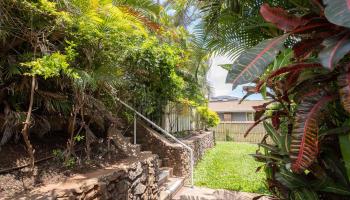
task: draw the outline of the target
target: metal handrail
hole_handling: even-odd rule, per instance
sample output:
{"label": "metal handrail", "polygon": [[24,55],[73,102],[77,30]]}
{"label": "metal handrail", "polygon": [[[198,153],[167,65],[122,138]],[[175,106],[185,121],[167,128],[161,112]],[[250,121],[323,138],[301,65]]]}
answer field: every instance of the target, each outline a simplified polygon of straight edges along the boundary
{"label": "metal handrail", "polygon": [[191,148],[180,140],[162,128],[146,117],[140,113],[132,107],[120,99],[118,97],[114,96],[115,99],[130,110],[134,112],[135,115],[134,120],[134,143],[136,143],[136,115],[140,117],[150,124],[156,128],[164,134],[171,138],[176,142],[180,144],[186,149],[190,152],[190,160],[191,182],[191,187],[195,186],[194,185],[194,164],[193,149]]}

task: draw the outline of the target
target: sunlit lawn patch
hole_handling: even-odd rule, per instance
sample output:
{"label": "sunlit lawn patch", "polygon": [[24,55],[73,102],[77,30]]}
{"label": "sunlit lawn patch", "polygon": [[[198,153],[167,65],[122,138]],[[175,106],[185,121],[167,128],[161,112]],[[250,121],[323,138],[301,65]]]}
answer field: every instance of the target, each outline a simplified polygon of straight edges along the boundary
{"label": "sunlit lawn patch", "polygon": [[263,171],[256,173],[256,169],[263,163],[256,162],[249,154],[255,153],[256,145],[244,143],[226,142],[217,142],[216,147],[208,151],[196,167],[195,174],[195,185],[200,186],[217,189],[225,189],[239,191],[259,193],[269,193],[264,183],[265,175]]}

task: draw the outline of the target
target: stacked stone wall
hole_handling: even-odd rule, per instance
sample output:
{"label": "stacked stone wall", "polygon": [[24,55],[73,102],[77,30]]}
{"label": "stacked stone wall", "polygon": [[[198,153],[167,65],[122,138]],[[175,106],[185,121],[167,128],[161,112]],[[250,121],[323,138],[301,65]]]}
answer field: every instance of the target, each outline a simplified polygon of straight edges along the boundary
{"label": "stacked stone wall", "polygon": [[[165,137],[141,122],[139,122],[137,129],[137,143],[141,144],[143,150],[152,151],[153,153],[158,155],[162,162],[162,166],[167,167],[173,168],[173,172],[175,176],[184,177],[186,178],[186,183],[190,183],[189,182],[191,176],[190,165],[190,152],[181,145],[165,138]],[[201,131],[185,139],[182,139],[182,141],[193,149],[194,159],[195,164],[200,160],[206,151],[214,146],[214,136],[212,132],[207,132]]]}
{"label": "stacked stone wall", "polygon": [[30,193],[23,196],[16,197],[16,199],[39,199],[62,200],[116,200],[114,199],[123,200],[155,200],[159,198],[159,190],[157,182],[158,162],[157,156],[149,154],[150,155],[144,155],[137,158],[130,158],[120,165],[113,167],[108,167],[104,169],[100,169],[91,173],[78,175],[77,177],[73,177],[62,183],[47,185],[32,191]]}

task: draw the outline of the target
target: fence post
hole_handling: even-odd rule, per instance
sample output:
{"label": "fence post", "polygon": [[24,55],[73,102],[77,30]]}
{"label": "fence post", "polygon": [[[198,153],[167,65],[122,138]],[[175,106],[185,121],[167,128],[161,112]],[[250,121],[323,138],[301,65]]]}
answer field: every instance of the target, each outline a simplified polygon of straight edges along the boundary
{"label": "fence post", "polygon": [[211,130],[213,131],[213,134],[214,146],[216,145],[216,131],[215,130]]}

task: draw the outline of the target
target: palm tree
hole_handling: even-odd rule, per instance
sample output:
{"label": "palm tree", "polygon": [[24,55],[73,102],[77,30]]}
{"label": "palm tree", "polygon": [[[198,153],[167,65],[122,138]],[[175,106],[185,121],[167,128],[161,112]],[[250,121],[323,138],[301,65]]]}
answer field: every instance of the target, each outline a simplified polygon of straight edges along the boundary
{"label": "palm tree", "polygon": [[273,6],[280,6],[288,9],[297,7],[302,9],[296,9],[300,11],[308,7],[309,1],[297,0],[278,1],[272,0],[203,0],[201,3],[201,11],[203,15],[203,19],[201,27],[197,29],[195,33],[200,35],[205,34],[207,35],[207,45],[211,52],[219,54],[223,54],[228,56],[232,59],[237,58],[238,55],[246,49],[254,46],[262,40],[275,36],[280,35],[280,31],[270,24],[264,21],[259,12],[260,6],[264,3],[268,3]]}

